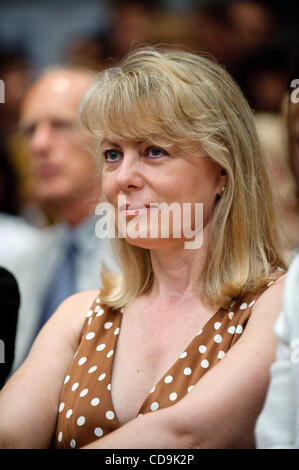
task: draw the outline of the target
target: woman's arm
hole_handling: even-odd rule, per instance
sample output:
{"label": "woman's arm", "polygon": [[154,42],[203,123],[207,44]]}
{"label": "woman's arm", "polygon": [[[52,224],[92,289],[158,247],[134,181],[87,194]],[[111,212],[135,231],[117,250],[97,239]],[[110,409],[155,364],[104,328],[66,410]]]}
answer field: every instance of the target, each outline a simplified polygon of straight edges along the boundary
{"label": "woman's arm", "polygon": [[274,323],[281,310],[284,280],[285,275],[263,293],[254,306],[250,319],[240,339],[218,364],[205,375],[190,392],[177,404],[165,409],[146,414],[133,420],[109,435],[95,441],[86,448],[229,448],[247,448],[254,447],[254,425],[263,405],[269,381],[269,369],[275,357],[275,351],[277,343],[273,330]]}
{"label": "woman's arm", "polygon": [[25,362],[15,373],[0,392],[0,448],[46,448],[50,446],[56,423],[61,388],[70,362],[77,347],[80,334],[86,314],[99,291],[89,291],[89,292],[77,294],[64,301],[40,332],[33,345],[29,355]]}

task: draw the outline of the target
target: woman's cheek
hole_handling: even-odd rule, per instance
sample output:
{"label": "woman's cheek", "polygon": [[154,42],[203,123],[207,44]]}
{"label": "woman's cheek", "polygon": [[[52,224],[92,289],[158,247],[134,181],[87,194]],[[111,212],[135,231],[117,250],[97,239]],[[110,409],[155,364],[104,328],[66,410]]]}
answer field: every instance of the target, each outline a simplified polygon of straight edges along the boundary
{"label": "woman's cheek", "polygon": [[113,196],[113,195],[115,192],[115,186],[113,183],[113,182],[106,173],[102,173],[102,190],[103,194],[108,202],[112,202]]}

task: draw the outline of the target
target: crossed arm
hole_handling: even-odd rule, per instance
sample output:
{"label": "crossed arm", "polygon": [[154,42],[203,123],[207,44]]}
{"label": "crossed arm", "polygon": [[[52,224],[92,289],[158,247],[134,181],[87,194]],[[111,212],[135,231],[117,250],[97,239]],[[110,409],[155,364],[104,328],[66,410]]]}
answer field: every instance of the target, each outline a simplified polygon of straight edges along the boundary
{"label": "crossed arm", "polygon": [[[240,339],[219,363],[202,378],[190,393],[177,404],[165,409],[146,414],[131,421],[116,431],[105,437],[96,440],[85,448],[128,448],[249,448],[254,446],[254,425],[264,402],[269,380],[269,368],[275,357],[276,341],[273,331],[273,325],[280,311],[284,279],[281,278],[258,299],[246,328]],[[86,312],[96,294],[92,292],[73,296],[63,304],[44,328],[37,339],[27,360],[10,380],[0,393],[0,410],[2,417],[0,425],[0,447],[21,448],[46,448],[50,446],[55,427],[61,386],[69,363],[76,349],[84,318],[79,315],[75,316],[74,310]]]}

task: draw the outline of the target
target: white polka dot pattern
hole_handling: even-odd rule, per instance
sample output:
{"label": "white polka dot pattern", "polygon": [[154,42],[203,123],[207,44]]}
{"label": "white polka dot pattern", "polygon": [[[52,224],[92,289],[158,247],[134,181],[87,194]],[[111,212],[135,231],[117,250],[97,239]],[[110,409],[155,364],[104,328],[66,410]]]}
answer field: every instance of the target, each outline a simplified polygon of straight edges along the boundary
{"label": "white polka dot pattern", "polygon": [[113,420],[114,418],[114,412],[110,410],[106,412],[106,418],[109,420]]}
{"label": "white polka dot pattern", "polygon": [[159,407],[159,403],[157,402],[153,402],[150,407],[151,411],[156,411]]}
{"label": "white polka dot pattern", "polygon": [[97,437],[101,437],[103,436],[103,432],[102,428],[98,427],[94,429],[94,433]]}
{"label": "white polka dot pattern", "polygon": [[91,401],[91,405],[93,406],[97,406],[100,402],[100,399],[96,397],[97,398],[93,398]]}
{"label": "white polka dot pattern", "polygon": [[171,383],[173,381],[173,377],[171,375],[167,375],[169,376],[165,377],[164,382],[167,383]]}
{"label": "white polka dot pattern", "polygon": [[73,438],[70,442],[70,446],[71,448],[75,448],[76,446],[76,442]]}
{"label": "white polka dot pattern", "polygon": [[[89,310],[87,314],[81,337],[81,341],[64,380],[60,399],[57,405],[58,413],[55,441],[55,448],[79,448],[99,438],[108,434],[120,426],[113,405],[111,394],[111,379],[114,353],[120,332],[122,313],[118,310],[113,310],[101,304],[98,297]],[[266,288],[262,288],[255,296],[250,295],[232,303],[229,309],[219,309],[211,319],[203,326],[198,329],[188,347],[177,356],[177,360],[164,375],[152,388],[135,416],[141,416],[175,404],[188,393],[190,393],[200,378],[215,365],[224,358],[226,353],[238,340],[242,335],[253,307],[257,299]]]}
{"label": "white polka dot pattern", "polygon": [[84,416],[80,416],[77,420],[77,425],[79,426],[83,426],[85,422],[85,418]]}

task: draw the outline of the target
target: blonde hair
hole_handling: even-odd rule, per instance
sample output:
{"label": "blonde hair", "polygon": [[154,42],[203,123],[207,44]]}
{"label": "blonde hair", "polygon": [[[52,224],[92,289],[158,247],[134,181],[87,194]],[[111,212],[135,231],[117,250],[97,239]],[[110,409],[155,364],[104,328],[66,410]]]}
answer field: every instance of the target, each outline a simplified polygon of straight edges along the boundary
{"label": "blonde hair", "polygon": [[[150,47],[142,47],[131,52],[125,57],[119,67],[102,72],[85,96],[81,105],[81,121],[97,142],[102,139],[103,132],[108,130],[121,138],[129,140],[145,140],[159,146],[176,145],[186,151],[195,145],[207,154],[225,170],[228,179],[226,188],[223,195],[216,205],[212,215],[207,261],[200,280],[200,292],[206,302],[228,306],[232,299],[256,290],[268,281],[271,272],[276,265],[286,269],[287,263],[282,250],[269,180],[250,108],[238,87],[226,71],[213,60],[184,51]],[[129,245],[125,239],[113,239],[112,243],[122,272],[121,276],[103,275],[102,301],[118,309],[151,287],[153,274],[148,250]]]}
{"label": "blonde hair", "polygon": [[288,138],[288,142],[289,162],[295,184],[296,184],[296,192],[297,206],[299,202],[299,184],[298,177],[295,166],[294,162],[295,154],[294,156],[295,150],[295,144],[296,140],[295,129],[295,125],[299,118],[299,102],[292,102],[291,97],[287,95],[285,98],[283,110],[283,114],[285,118],[287,127]]}

